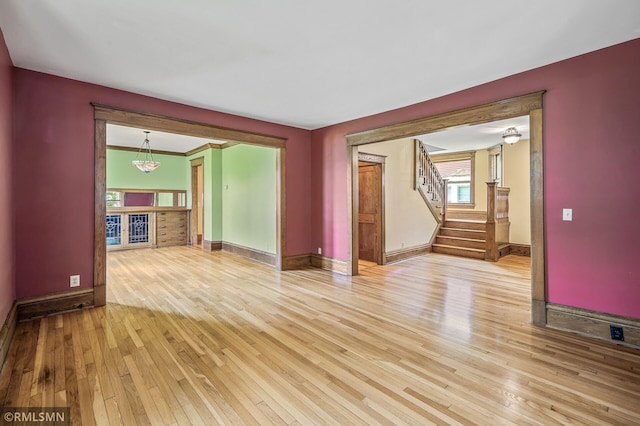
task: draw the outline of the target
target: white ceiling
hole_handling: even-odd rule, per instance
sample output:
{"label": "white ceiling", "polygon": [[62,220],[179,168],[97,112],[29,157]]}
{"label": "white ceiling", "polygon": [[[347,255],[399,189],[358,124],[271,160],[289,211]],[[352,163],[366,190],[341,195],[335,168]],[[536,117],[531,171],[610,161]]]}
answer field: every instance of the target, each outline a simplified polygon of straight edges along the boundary
{"label": "white ceiling", "polygon": [[[150,145],[152,150],[167,151],[184,153],[209,143],[216,144],[223,144],[225,141],[194,137],[156,131],[151,131],[149,134]],[[125,147],[140,148],[145,138],[145,134],[143,129],[107,124],[106,140],[108,146],[118,146]]]}
{"label": "white ceiling", "polygon": [[119,0],[1,0],[0,5],[0,24],[15,66],[225,112],[312,129],[420,102],[533,68],[640,37],[640,0],[469,0],[447,1],[421,0],[328,0],[318,1],[282,0],[165,0],[143,1]]}
{"label": "white ceiling", "polygon": [[482,150],[495,146],[503,142],[502,135],[505,130],[510,127],[516,127],[521,135],[522,140],[529,139],[529,116],[525,116],[515,118],[496,121],[484,124],[456,127],[437,132],[419,136],[417,138],[423,141],[428,147],[429,152],[435,154]]}

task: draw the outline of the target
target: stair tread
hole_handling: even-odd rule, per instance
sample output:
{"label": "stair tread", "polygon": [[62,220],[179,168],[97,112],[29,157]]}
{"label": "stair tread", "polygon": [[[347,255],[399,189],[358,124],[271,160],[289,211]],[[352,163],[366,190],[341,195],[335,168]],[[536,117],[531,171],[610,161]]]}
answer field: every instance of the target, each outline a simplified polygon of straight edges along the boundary
{"label": "stair tread", "polygon": [[482,239],[477,239],[461,237],[450,236],[442,235],[438,235],[435,237],[440,238],[444,238],[458,240],[463,241],[482,242],[486,242],[486,240]]}
{"label": "stair tread", "polygon": [[455,222],[474,223],[486,223],[486,220],[482,220],[466,219],[457,219],[453,218],[451,219],[447,218],[446,221],[449,222]]}
{"label": "stair tread", "polygon": [[486,230],[481,230],[462,228],[456,228],[446,227],[442,227],[441,230],[449,230],[464,231],[482,233],[486,233]]}
{"label": "stair tread", "polygon": [[463,247],[449,245],[443,244],[435,243],[431,245],[433,246],[431,247],[438,247],[454,249],[459,250],[475,252],[479,253],[483,253],[487,252],[483,249],[479,249]]}

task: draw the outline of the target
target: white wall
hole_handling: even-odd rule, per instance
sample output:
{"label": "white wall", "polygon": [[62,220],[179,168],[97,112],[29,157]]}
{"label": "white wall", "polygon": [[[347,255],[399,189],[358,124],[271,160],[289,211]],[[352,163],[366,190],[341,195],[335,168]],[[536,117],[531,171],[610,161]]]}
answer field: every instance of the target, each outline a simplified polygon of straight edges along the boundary
{"label": "white wall", "polygon": [[385,240],[385,252],[389,253],[395,250],[423,245],[429,243],[436,228],[437,223],[418,191],[414,190],[413,176],[415,164],[414,159],[414,143],[412,138],[371,144],[360,147],[360,152],[364,152],[386,156],[385,171],[385,225],[386,229]]}
{"label": "white wall", "polygon": [[522,140],[512,145],[504,144],[503,148],[504,162],[504,186],[511,189],[509,197],[510,241],[511,243],[531,245],[530,228],[530,151],[529,140]]}

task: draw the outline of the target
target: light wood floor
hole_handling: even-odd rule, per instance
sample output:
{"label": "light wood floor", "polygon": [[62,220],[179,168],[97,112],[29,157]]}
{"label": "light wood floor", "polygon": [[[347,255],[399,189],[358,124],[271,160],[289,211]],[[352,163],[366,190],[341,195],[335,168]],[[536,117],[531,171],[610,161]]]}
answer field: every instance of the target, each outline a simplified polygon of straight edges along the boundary
{"label": "light wood floor", "polygon": [[73,423],[82,424],[360,424],[640,424],[640,351],[530,325],[528,258],[511,256],[494,263],[430,254],[390,266],[365,268],[361,277],[350,278],[315,269],[278,273],[271,267],[220,252],[208,253],[186,247],[109,253],[108,260],[108,306],[20,323],[0,380],[0,406],[70,406]]}

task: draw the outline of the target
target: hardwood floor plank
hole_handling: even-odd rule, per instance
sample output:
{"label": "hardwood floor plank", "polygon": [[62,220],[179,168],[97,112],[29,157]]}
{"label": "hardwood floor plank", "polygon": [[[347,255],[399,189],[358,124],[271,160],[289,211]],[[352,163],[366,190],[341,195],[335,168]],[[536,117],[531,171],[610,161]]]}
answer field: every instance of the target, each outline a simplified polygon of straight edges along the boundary
{"label": "hardwood floor plank", "polygon": [[186,247],[108,253],[107,306],[19,323],[0,380],[0,405],[69,406],[73,424],[388,424],[600,424],[625,425],[637,423],[640,416],[640,351],[530,325],[530,259],[510,255],[494,263],[446,256],[433,253],[389,265],[364,267],[361,277],[347,277],[316,269],[279,272],[272,267],[222,252],[209,253]]}

